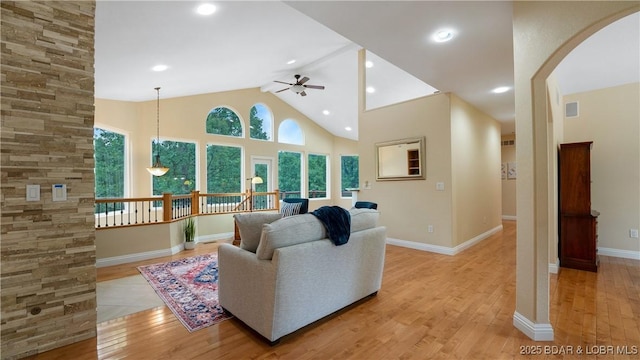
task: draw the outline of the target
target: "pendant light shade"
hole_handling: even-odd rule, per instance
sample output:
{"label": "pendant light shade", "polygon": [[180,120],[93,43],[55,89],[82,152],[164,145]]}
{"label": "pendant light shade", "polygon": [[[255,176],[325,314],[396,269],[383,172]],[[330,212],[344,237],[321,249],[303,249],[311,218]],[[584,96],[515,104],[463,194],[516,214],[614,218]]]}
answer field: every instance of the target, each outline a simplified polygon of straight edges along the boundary
{"label": "pendant light shade", "polygon": [[161,176],[165,174],[169,171],[169,168],[162,165],[159,152],[160,147],[159,136],[159,100],[160,102],[159,93],[160,87],[156,87],[155,89],[157,92],[157,135],[155,145],[155,152],[154,161],[152,167],[147,167],[147,171],[154,176]]}

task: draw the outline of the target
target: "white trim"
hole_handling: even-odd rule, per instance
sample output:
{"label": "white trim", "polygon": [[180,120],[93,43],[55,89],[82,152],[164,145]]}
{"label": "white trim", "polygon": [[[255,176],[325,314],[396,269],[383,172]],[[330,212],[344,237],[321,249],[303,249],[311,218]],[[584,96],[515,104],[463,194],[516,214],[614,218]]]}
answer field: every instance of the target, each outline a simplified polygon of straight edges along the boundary
{"label": "white trim", "polygon": [[559,259],[556,259],[555,263],[549,263],[548,265],[548,269],[549,273],[558,274],[559,270]]}
{"label": "white trim", "polygon": [[[98,268],[146,260],[161,257],[174,255],[184,250],[184,242],[167,249],[157,250],[145,252],[124,255],[100,259],[96,259],[96,267]],[[197,237],[194,239],[196,244],[199,243],[207,243],[216,241],[233,239],[234,233],[232,232],[228,232]]]}
{"label": "white trim", "polygon": [[502,215],[502,220],[506,220],[515,221],[517,220],[517,216],[515,215]]}
{"label": "white trim", "polygon": [[99,268],[109,266],[117,265],[139,261],[151,259],[166,256],[170,256],[180,252],[180,251],[184,250],[184,244],[180,243],[182,244],[176,245],[169,249],[157,250],[145,252],[112,257],[101,259],[96,259],[96,267]]}
{"label": "white trim", "polygon": [[601,255],[629,259],[640,260],[640,251],[620,250],[621,249],[608,248],[598,247],[598,254]]}
{"label": "white trim", "polygon": [[232,240],[234,236],[234,232],[229,232],[227,233],[211,234],[204,236],[199,236],[195,238],[195,242],[198,243],[206,243],[213,242],[221,240]]}
{"label": "white trim", "polygon": [[413,241],[402,240],[391,238],[387,238],[386,242],[389,244],[413,249],[453,256],[471,247],[481,241],[502,230],[504,226],[500,225],[471,239],[453,248],[436,245],[415,242]]}
{"label": "white trim", "polygon": [[513,317],[513,325],[519,330],[534,341],[554,341],[554,333],[553,328],[550,323],[534,323],[522,315],[515,311]]}

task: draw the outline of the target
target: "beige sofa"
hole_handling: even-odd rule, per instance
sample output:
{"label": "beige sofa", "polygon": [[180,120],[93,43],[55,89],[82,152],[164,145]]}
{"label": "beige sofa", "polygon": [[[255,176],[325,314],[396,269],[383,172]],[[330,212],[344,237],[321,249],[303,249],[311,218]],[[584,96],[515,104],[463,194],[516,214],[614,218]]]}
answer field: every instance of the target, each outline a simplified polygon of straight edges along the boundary
{"label": "beige sofa", "polygon": [[[312,214],[296,215],[273,221],[273,215],[251,215],[254,230],[244,229],[246,234],[255,236],[259,232],[260,236],[255,253],[251,244],[238,247],[224,243],[218,248],[219,274],[219,300],[222,307],[267,339],[272,342],[334,312],[370,295],[376,294],[381,284],[385,253],[386,228],[377,226],[379,212],[369,209],[351,209],[351,233],[347,244],[336,246],[328,239],[323,224]],[[259,220],[260,216],[265,216],[264,225]],[[261,231],[256,231],[254,226],[259,226]],[[244,230],[240,224],[241,237]]]}

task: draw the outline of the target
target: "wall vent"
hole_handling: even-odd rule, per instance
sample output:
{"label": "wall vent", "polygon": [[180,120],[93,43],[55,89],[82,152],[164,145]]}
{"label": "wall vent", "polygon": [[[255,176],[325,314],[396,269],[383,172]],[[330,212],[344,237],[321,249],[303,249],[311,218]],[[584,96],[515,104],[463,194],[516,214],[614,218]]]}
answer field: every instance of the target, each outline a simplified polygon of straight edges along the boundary
{"label": "wall vent", "polygon": [[503,140],[505,141],[501,141],[501,146],[511,146],[515,145],[515,140]]}
{"label": "wall vent", "polygon": [[569,118],[574,117],[578,117],[579,115],[579,108],[577,100],[576,102],[569,102],[565,104],[565,117]]}

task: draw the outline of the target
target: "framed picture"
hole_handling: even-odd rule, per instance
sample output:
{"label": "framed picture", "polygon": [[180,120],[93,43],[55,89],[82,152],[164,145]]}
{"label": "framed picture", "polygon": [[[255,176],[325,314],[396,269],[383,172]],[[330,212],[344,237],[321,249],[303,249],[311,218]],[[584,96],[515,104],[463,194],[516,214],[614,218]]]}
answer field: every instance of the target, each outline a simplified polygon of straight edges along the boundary
{"label": "framed picture", "polygon": [[507,180],[507,163],[501,163],[501,179],[505,180],[506,178]]}
{"label": "framed picture", "polygon": [[517,177],[517,175],[516,162],[508,162],[507,165],[507,178],[510,179],[516,179]]}

